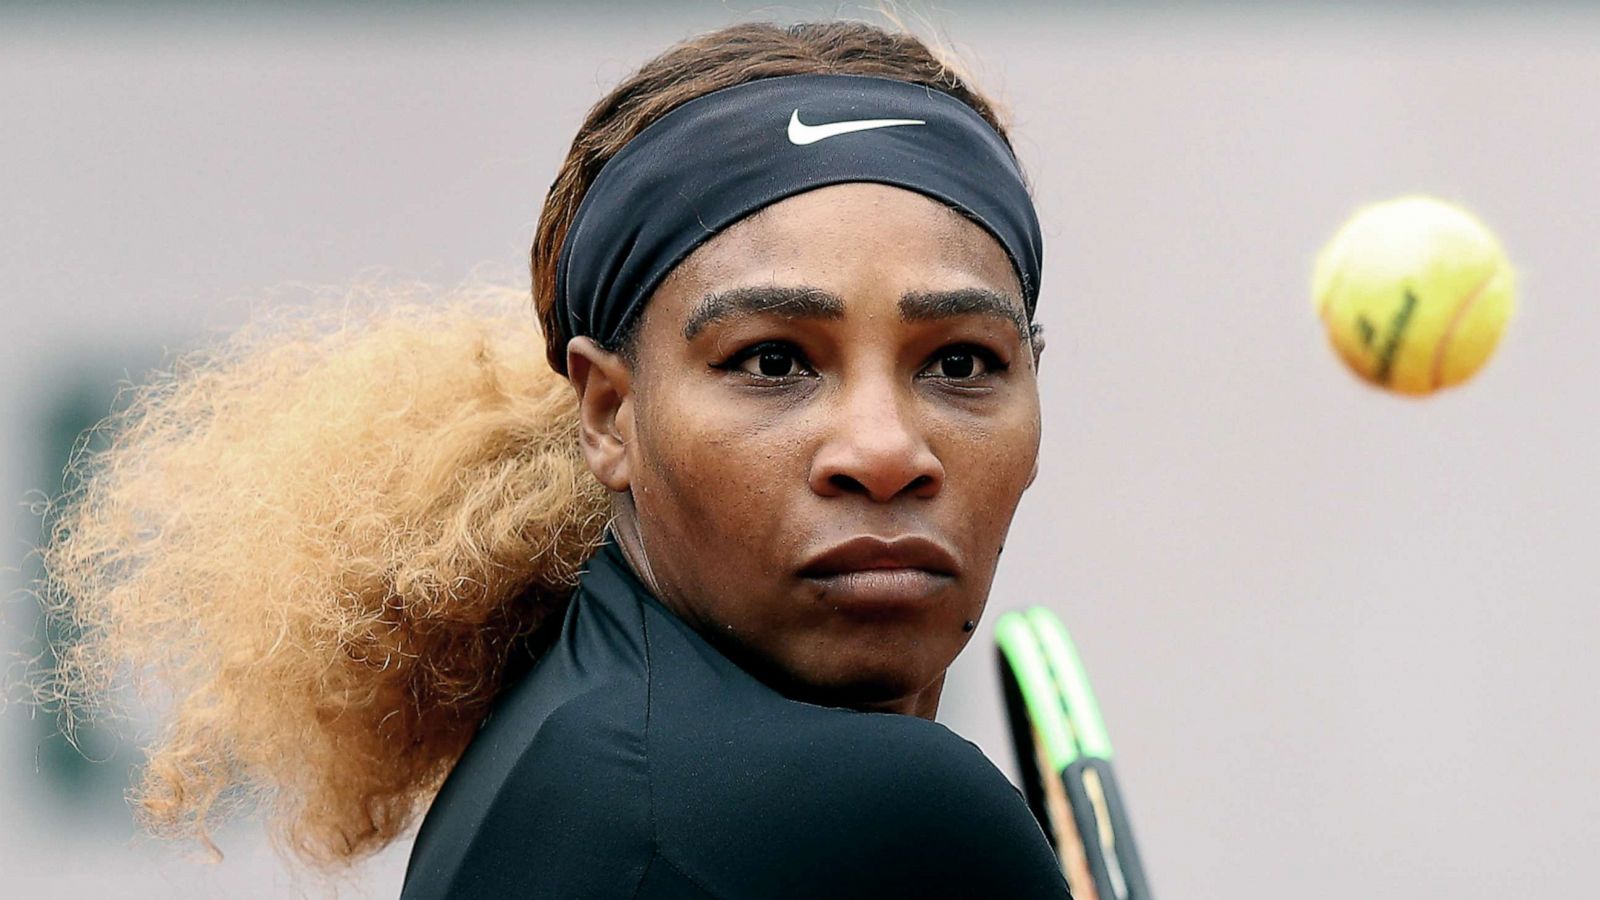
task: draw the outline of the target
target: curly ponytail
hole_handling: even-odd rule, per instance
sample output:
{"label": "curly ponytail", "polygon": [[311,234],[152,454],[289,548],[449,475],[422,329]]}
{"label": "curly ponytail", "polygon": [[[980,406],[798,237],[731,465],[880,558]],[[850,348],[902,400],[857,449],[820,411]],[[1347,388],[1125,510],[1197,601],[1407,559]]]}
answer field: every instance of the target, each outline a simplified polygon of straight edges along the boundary
{"label": "curly ponytail", "polygon": [[62,652],[63,685],[79,696],[103,696],[125,670],[172,693],[170,722],[151,750],[135,799],[146,823],[159,834],[201,836],[218,800],[266,802],[278,815],[281,839],[309,861],[323,863],[362,856],[403,832],[467,745],[517,645],[559,608],[602,526],[606,499],[577,453],[571,388],[538,357],[539,336],[519,291],[479,287],[435,299],[394,289],[350,298],[337,309],[278,310],[235,334],[224,347],[184,357],[163,377],[140,388],[109,426],[110,448],[72,463],[83,487],[64,498],[44,560],[48,602],[71,617],[85,639]]}
{"label": "curly ponytail", "polygon": [[82,639],[59,651],[60,667],[46,690],[74,711],[94,707],[126,676],[168,703],[133,797],[144,820],[157,834],[206,838],[209,825],[231,806],[255,805],[271,816],[276,837],[308,863],[347,864],[383,847],[414,823],[468,744],[510,668],[526,664],[538,650],[540,625],[558,621],[577,572],[598,539],[609,505],[577,451],[575,401],[563,376],[566,338],[556,330],[550,308],[556,256],[580,200],[605,162],[648,124],[694,96],[759,78],[816,71],[894,77],[953,94],[1001,129],[994,107],[919,39],[857,22],[793,26],[741,25],[689,40],[648,63],[592,109],[573,144],[545,203],[531,254],[536,325],[519,291],[493,287],[463,288],[439,298],[419,288],[367,288],[330,307],[271,310],[216,348],[192,353],[143,387],[102,427],[110,444],[70,463],[80,487],[57,502],[39,595]]}

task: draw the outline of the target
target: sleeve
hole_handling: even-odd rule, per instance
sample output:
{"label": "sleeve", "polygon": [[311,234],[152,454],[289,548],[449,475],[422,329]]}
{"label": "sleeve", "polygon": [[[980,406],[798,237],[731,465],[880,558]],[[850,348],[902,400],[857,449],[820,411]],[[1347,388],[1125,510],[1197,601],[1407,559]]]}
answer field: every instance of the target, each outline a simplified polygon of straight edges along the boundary
{"label": "sleeve", "polygon": [[711,896],[781,898],[985,897],[1059,900],[1070,896],[1056,856],[1020,794],[976,747],[936,724],[906,716],[869,715],[842,727],[790,738],[780,755],[734,767],[744,774],[733,788],[710,778],[723,814],[715,820],[697,813],[698,826],[685,841],[666,841],[661,848],[667,864]]}
{"label": "sleeve", "polygon": [[[889,743],[900,751],[861,768],[870,778],[841,786],[841,802],[855,806],[856,835],[835,834],[816,850],[819,860],[830,858],[842,861],[833,874],[840,880],[840,895],[950,897],[1063,898],[1070,896],[1057,858],[1020,793],[975,746],[938,726],[936,731]],[[873,849],[869,857],[851,853],[854,841]]]}

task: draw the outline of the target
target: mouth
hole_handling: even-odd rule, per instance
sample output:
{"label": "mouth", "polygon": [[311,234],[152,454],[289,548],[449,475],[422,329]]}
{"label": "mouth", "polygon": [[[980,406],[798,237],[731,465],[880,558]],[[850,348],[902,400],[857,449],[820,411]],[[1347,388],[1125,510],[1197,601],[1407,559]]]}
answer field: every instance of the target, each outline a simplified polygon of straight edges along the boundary
{"label": "mouth", "polygon": [[800,577],[824,589],[825,598],[838,604],[878,607],[914,604],[925,601],[950,585],[959,573],[959,565],[954,554],[938,542],[924,536],[910,535],[892,539],[869,536],[860,536],[829,547],[809,560],[799,571]]}

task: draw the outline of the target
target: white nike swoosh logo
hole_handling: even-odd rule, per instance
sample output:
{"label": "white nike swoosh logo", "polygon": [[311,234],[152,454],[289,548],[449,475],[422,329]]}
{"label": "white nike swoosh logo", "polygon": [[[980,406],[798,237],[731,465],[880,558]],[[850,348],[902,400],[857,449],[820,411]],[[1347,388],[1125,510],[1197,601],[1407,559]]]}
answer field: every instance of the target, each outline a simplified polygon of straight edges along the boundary
{"label": "white nike swoosh logo", "polygon": [[861,131],[895,126],[926,125],[925,120],[897,119],[877,119],[851,120],[815,125],[807,125],[799,120],[799,109],[795,109],[790,119],[787,132],[788,140],[795,145],[807,145],[839,135]]}

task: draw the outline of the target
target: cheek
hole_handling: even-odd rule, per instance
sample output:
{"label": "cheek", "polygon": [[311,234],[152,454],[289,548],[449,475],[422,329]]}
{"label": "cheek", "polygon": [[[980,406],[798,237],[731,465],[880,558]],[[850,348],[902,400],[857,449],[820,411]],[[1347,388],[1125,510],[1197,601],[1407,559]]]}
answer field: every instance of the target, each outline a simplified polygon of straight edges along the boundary
{"label": "cheek", "polygon": [[982,415],[947,417],[940,431],[940,456],[947,470],[959,469],[971,477],[995,487],[1019,480],[1018,489],[1024,486],[1037,458],[1041,436],[1039,409],[1036,398],[1028,395],[998,410]]}
{"label": "cheek", "polygon": [[[676,532],[676,537],[715,535],[738,538],[740,548],[762,547],[764,534],[781,528],[780,503],[785,485],[804,482],[804,433],[791,421],[765,418],[724,397],[710,396],[709,390],[680,389],[651,393],[648,402],[638,415],[635,444],[630,449],[635,470],[634,493],[641,515]],[[725,553],[704,540],[687,542],[710,553]]]}
{"label": "cheek", "polygon": [[997,553],[1021,496],[1030,483],[1037,460],[1041,434],[1037,400],[1019,404],[1005,415],[953,423],[945,436],[941,456],[946,469],[946,491],[962,510],[961,518],[972,525],[957,532]]}
{"label": "cheek", "polygon": [[709,488],[719,477],[719,462],[727,457],[726,448],[718,435],[692,427],[685,427],[681,416],[655,405],[639,419],[635,442],[629,448],[637,474],[632,484],[635,503],[646,523],[655,522],[673,526],[676,520],[703,517],[710,493]]}

